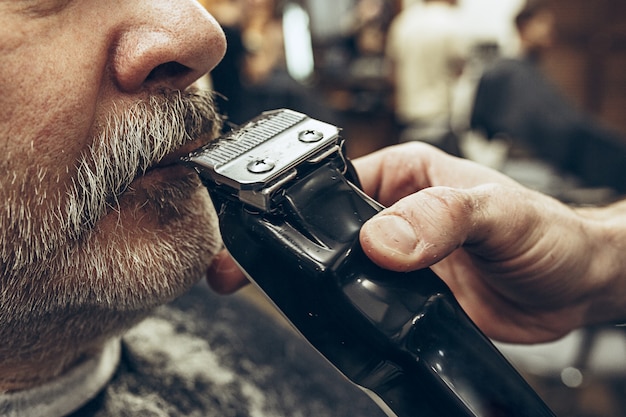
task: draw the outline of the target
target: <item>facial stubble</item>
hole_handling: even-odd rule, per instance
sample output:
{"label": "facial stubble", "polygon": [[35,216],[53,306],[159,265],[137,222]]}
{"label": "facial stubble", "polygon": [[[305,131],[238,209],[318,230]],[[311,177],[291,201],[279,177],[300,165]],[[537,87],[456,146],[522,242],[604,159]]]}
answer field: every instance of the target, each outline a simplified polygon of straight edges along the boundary
{"label": "facial stubble", "polygon": [[[69,175],[67,181],[62,181],[40,166],[36,174],[12,173],[13,181],[3,186],[8,204],[1,216],[2,227],[0,314],[0,369],[6,359],[56,353],[69,357],[67,349],[81,349],[87,342],[96,343],[121,332],[141,318],[152,308],[181,294],[200,278],[220,245],[215,214],[207,193],[194,173],[138,189],[137,179],[174,150],[201,137],[215,137],[221,123],[209,95],[201,92],[160,92],[121,111],[112,111],[74,167],[65,168]],[[61,183],[57,192],[46,191],[44,184]],[[59,371],[67,364],[58,363]]]}

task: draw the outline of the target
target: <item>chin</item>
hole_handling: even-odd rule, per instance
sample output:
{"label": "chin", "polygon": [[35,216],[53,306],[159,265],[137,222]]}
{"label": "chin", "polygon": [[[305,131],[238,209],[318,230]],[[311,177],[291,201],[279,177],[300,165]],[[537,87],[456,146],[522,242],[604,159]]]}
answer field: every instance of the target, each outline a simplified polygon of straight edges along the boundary
{"label": "chin", "polygon": [[201,184],[197,175],[185,168],[186,173],[162,183],[159,173],[144,177],[134,183],[132,189],[120,198],[118,209],[110,212],[101,222],[92,236],[93,245],[99,248],[98,255],[107,266],[107,275],[114,277],[115,284],[107,289],[110,280],[95,271],[94,284],[103,284],[102,291],[114,299],[117,307],[132,309],[149,308],[170,300],[181,294],[205,275],[213,257],[222,246],[217,224],[217,217],[207,191]]}
{"label": "chin", "polygon": [[45,342],[45,348],[62,355],[80,346],[120,334],[145,316],[154,308],[171,300],[184,293],[205,276],[207,268],[222,245],[217,226],[217,216],[207,192],[196,175],[182,175],[163,182],[156,176],[136,181],[132,190],[120,197],[117,205],[88,233],[79,240],[66,245],[38,264],[24,269],[20,279],[4,283],[12,297],[3,307],[3,320],[0,324],[0,340],[8,341],[0,349],[0,354],[20,350],[25,356],[42,351],[40,344]]}

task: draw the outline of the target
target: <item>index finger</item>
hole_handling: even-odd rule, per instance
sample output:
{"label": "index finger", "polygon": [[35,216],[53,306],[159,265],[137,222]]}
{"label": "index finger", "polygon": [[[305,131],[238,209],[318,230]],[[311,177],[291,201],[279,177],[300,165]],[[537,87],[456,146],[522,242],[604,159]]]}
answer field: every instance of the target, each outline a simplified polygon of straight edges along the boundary
{"label": "index finger", "polygon": [[452,156],[430,145],[419,142],[411,142],[385,148],[354,160],[354,164],[365,192],[383,205],[388,206],[403,198],[420,190],[434,186],[443,186],[464,189],[470,188],[487,183],[496,183],[512,185],[517,183],[499,172],[464,159]]}

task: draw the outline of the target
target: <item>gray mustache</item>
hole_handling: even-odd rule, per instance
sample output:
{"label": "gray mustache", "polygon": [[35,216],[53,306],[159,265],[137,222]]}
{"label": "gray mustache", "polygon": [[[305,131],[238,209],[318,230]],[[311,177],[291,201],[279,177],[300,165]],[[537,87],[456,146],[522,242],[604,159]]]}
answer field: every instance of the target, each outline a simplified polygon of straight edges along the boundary
{"label": "gray mustache", "polygon": [[67,223],[69,235],[78,238],[83,231],[91,229],[110,208],[116,206],[118,197],[126,191],[133,180],[168,155],[185,144],[202,136],[217,137],[222,121],[215,108],[212,93],[203,91],[195,91],[161,91],[137,102],[129,108],[119,112],[112,112],[89,148],[78,161],[71,188],[68,194]]}

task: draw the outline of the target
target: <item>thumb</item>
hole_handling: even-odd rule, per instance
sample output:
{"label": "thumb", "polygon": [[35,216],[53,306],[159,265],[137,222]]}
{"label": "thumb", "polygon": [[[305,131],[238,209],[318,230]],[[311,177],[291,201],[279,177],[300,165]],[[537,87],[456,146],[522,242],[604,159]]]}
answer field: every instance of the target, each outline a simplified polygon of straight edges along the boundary
{"label": "thumb", "polygon": [[365,223],[360,232],[360,239],[363,249],[369,258],[383,268],[399,271],[409,271],[427,267],[439,261],[464,244],[475,222],[473,218],[475,205],[471,194],[466,191],[444,187],[431,187],[404,198],[392,206],[382,211]]}

